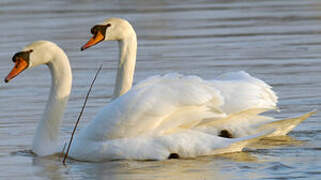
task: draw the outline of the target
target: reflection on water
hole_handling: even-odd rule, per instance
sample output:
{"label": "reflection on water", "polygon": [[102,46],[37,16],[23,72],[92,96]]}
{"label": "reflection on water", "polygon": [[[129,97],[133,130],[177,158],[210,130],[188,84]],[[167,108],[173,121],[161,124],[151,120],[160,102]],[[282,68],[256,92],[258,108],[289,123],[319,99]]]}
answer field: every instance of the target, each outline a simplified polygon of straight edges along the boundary
{"label": "reflection on water", "polygon": [[[96,83],[81,123],[83,127],[96,113],[98,108],[109,102],[112,93],[117,63],[118,47],[116,43],[104,43],[83,53],[79,51],[81,45],[87,41],[90,35],[89,31],[92,25],[108,17],[116,16],[128,19],[134,26],[137,32],[139,42],[135,83],[151,75],[173,72],[198,75],[205,79],[210,79],[224,72],[244,70],[272,85],[280,98],[279,105],[281,112],[270,112],[277,118],[293,117],[315,109],[320,109],[321,95],[321,55],[321,4],[319,0],[291,1],[272,0],[256,1],[249,0],[241,1],[210,1],[200,0],[183,2],[176,0],[169,1],[143,0],[124,1],[82,0],[33,1],[21,0],[1,0],[0,5],[0,38],[0,77],[5,77],[12,65],[11,56],[25,45],[33,41],[42,39],[54,41],[65,50],[70,58],[73,72],[73,87],[71,97],[67,107],[61,134],[61,142],[65,142],[68,138],[94,73],[99,65],[103,62],[105,66]],[[321,140],[320,113],[308,119],[287,136],[263,140],[252,145],[244,152],[180,160],[156,161],[114,161],[103,163],[70,162],[65,168],[58,157],[38,158],[26,153],[11,153],[30,149],[35,128],[47,100],[50,77],[45,66],[31,70],[8,84],[0,83],[0,138],[0,179],[64,179],[214,179],[270,179],[321,178],[321,160],[320,145]]]}
{"label": "reflection on water", "polygon": [[[234,176],[231,174],[225,174],[220,172],[220,169],[215,167],[216,163],[219,163],[208,157],[204,158],[179,160],[157,161],[113,161],[102,163],[96,163],[74,162],[65,166],[58,162],[54,159],[34,158],[32,163],[34,167],[38,167],[34,173],[35,176],[42,177],[47,177],[51,179],[64,179],[67,177],[71,177],[74,179],[147,179],[175,179],[179,178],[188,179],[205,179],[208,177],[214,177],[222,179],[228,179]],[[217,159],[217,161],[227,161],[223,159]]]}

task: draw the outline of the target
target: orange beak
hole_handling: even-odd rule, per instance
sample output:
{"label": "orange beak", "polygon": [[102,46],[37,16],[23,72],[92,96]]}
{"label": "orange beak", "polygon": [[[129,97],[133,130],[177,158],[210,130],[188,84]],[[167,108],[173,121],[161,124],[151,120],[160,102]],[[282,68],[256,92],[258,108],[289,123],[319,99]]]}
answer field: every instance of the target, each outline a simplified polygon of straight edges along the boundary
{"label": "orange beak", "polygon": [[4,81],[7,83],[12,79],[23,71],[28,67],[28,65],[27,61],[23,60],[25,59],[20,58],[15,61],[15,65],[11,71],[7,76]]}
{"label": "orange beak", "polygon": [[81,47],[81,51],[82,51],[94,45],[95,45],[104,40],[104,35],[102,35],[102,33],[98,31],[97,34],[94,35],[86,44]]}

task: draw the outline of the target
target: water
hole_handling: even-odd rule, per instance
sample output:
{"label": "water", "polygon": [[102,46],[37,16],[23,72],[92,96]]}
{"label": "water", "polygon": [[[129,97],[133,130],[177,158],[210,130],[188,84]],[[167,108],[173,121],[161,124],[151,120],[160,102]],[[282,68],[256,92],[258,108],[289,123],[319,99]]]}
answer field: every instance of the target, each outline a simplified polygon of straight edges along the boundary
{"label": "water", "polygon": [[[4,78],[12,67],[11,57],[25,45],[33,41],[42,39],[54,41],[63,48],[70,57],[73,73],[73,87],[70,101],[67,107],[61,134],[61,142],[67,141],[92,78],[98,66],[104,62],[104,69],[97,81],[81,123],[83,127],[96,113],[101,106],[109,102],[113,89],[118,50],[116,42],[104,43],[80,53],[80,48],[90,37],[89,31],[92,26],[108,17],[122,17],[128,19],[136,29],[139,42],[135,83],[151,75],[178,72],[185,74],[196,74],[208,80],[224,72],[244,70],[272,85],[280,98],[279,105],[281,112],[269,113],[278,118],[292,117],[316,109],[320,109],[321,95],[321,59],[321,2],[316,0],[294,0],[288,1],[274,0],[252,1],[177,1],[147,1],[141,0],[131,1],[67,0],[53,1],[1,0],[0,5],[0,64],[0,77]],[[320,112],[302,123],[289,136],[271,141],[264,141],[257,145],[259,149],[253,148],[248,151],[221,156],[211,156],[185,160],[151,161],[115,161],[103,163],[93,163],[73,162],[66,167],[62,166],[58,157],[44,158],[37,158],[18,151],[29,150],[36,126],[47,99],[50,78],[47,68],[43,66],[23,73],[8,84],[0,83],[0,138],[0,179],[66,179],[220,179],[321,179],[321,137]]]}

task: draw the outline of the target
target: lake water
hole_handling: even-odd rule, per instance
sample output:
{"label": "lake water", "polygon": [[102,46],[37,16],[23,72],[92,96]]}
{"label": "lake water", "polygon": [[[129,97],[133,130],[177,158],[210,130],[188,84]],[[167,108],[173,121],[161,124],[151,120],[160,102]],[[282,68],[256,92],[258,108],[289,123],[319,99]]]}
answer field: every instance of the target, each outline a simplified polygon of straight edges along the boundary
{"label": "lake water", "polygon": [[[182,1],[176,0],[152,1],[138,0],[128,1],[112,0],[108,1],[90,0],[58,0],[54,1],[32,0],[0,0],[0,77],[4,78],[12,67],[11,57],[25,45],[36,40],[48,40],[53,41],[63,48],[70,58],[73,72],[73,87],[71,97],[65,115],[61,135],[61,143],[68,140],[90,83],[98,66],[104,62],[104,68],[97,80],[81,123],[80,128],[93,118],[99,108],[110,101],[113,88],[117,61],[118,47],[116,42],[104,43],[80,53],[80,47],[89,39],[91,26],[109,17],[122,17],[128,19],[133,25],[137,32],[139,42],[135,83],[151,75],[173,72],[198,75],[205,79],[213,78],[222,73],[243,70],[271,84],[279,97],[280,112],[268,113],[278,118],[292,117],[316,109],[320,109],[321,93],[321,1],[305,0],[268,0],[252,1],[196,0]],[[41,115],[48,97],[50,76],[47,67],[43,66],[23,73],[8,84],[0,81],[0,179],[149,179],[279,179],[321,179],[321,113],[316,114],[302,123],[287,136],[271,141],[263,141],[255,148],[251,148],[244,152],[218,156],[211,156],[192,159],[160,161],[115,161],[99,163],[72,162],[63,167],[58,157],[44,158],[37,158],[19,151],[30,150],[36,125]]]}

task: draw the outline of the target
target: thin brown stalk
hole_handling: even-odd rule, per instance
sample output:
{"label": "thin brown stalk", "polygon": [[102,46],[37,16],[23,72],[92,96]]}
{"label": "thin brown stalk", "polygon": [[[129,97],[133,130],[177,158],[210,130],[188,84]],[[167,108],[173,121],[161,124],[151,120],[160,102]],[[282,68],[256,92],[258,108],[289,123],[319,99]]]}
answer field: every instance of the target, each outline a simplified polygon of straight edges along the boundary
{"label": "thin brown stalk", "polygon": [[74,135],[74,134],[79,123],[81,117],[86,106],[88,98],[92,89],[93,85],[96,80],[97,77],[103,66],[103,64],[102,64],[97,71],[92,82],[85,98],[85,100],[79,115],[75,125],[72,133],[71,136],[67,149],[67,150],[64,157],[63,161],[62,161],[64,165],[66,165],[65,163],[68,156],[68,154],[70,150],[71,145]]}

